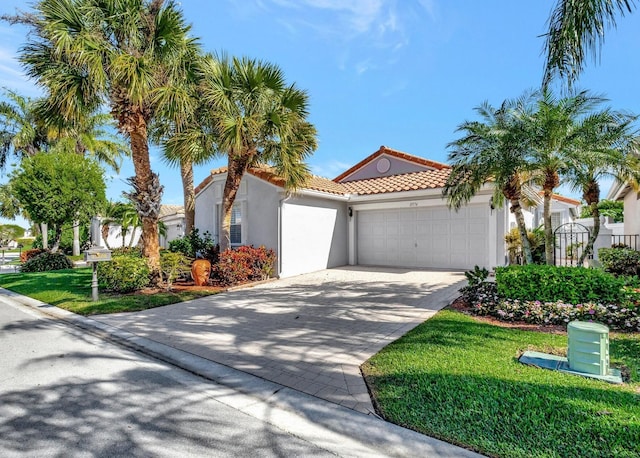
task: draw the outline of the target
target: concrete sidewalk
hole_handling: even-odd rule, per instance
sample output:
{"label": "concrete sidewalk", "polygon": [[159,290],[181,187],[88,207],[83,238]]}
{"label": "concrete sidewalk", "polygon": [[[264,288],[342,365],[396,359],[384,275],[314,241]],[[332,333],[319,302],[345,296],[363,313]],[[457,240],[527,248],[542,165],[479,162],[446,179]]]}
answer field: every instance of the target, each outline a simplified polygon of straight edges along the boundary
{"label": "concrete sidewalk", "polygon": [[216,399],[240,411],[271,424],[334,453],[338,456],[461,457],[477,458],[483,456],[453,445],[386,422],[376,417],[361,413],[231,368],[88,318],[80,316],[45,303],[0,288],[0,305],[27,306],[49,316],[80,328],[90,333],[169,363],[218,383],[222,386],[211,385],[211,390],[216,392]]}
{"label": "concrete sidewalk", "polygon": [[138,312],[94,316],[93,319],[201,357],[364,413],[374,413],[367,387],[360,372],[360,365],[384,347],[430,317],[456,297],[464,275],[460,272],[357,267],[344,267],[294,277],[181,303]]}

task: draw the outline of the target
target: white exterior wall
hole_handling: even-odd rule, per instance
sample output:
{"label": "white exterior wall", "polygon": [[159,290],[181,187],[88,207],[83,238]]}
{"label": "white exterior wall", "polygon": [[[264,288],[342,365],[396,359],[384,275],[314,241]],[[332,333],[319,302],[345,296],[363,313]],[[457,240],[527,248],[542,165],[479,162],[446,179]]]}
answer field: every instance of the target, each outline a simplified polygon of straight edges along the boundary
{"label": "white exterior wall", "polygon": [[183,216],[179,215],[174,215],[161,220],[165,224],[166,230],[166,236],[160,236],[160,246],[163,248],[168,248],[170,241],[180,238],[184,236],[185,221]]}
{"label": "white exterior wall", "polygon": [[[524,207],[522,211],[525,222],[525,226],[529,229],[533,229],[534,227],[535,216],[534,209],[524,209]],[[506,209],[508,220],[508,226],[507,230],[512,228],[517,227],[517,223],[515,215],[510,211],[510,205],[508,204],[503,207]]]}
{"label": "white exterior wall", "polygon": [[215,207],[217,200],[222,198],[222,195],[216,197],[216,188],[215,183],[211,183],[195,196],[195,208],[194,227],[198,229],[201,235],[208,231],[211,234],[217,234],[215,218]]}
{"label": "white exterior wall", "polygon": [[[130,245],[133,247],[137,246],[142,232],[142,228],[135,228],[135,231],[132,226],[128,228],[124,238],[124,244],[123,241],[122,234],[120,225],[113,224],[109,226],[109,231],[107,239],[108,245],[111,249],[124,247],[128,247],[130,244],[133,230],[133,243]],[[102,225],[100,225],[99,238],[98,245],[105,247],[107,246],[102,235]]]}
{"label": "white exterior wall", "polygon": [[631,235],[640,234],[640,207],[638,204],[637,192],[629,191],[625,196],[623,201],[624,207],[624,231],[626,235]]}
{"label": "white exterior wall", "polygon": [[338,266],[346,265],[348,260],[347,220],[348,218],[346,202],[302,196],[293,196],[283,202],[281,210],[281,226],[282,230],[281,247],[282,255],[280,267],[282,277],[291,276]]}

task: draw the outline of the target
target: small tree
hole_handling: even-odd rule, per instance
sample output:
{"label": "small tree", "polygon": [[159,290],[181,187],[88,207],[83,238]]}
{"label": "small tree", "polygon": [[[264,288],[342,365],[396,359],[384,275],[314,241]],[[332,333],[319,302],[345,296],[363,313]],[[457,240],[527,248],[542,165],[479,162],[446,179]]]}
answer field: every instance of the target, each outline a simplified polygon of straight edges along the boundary
{"label": "small tree", "polygon": [[52,251],[57,251],[62,234],[63,225],[77,220],[86,221],[99,212],[106,202],[103,171],[94,161],[74,154],[56,153],[48,153],[26,158],[22,161],[20,168],[11,174],[11,184],[17,198],[35,222],[48,222],[55,227]]}

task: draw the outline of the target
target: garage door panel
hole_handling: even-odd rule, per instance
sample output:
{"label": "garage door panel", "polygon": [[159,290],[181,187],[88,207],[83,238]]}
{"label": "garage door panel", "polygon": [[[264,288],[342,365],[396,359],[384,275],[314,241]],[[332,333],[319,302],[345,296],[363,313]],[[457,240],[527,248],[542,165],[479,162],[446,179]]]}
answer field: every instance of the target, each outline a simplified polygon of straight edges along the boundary
{"label": "garage door panel", "polygon": [[365,211],[358,212],[357,225],[357,243],[358,263],[362,264],[407,267],[424,267],[466,269],[478,265],[488,265],[489,237],[488,231],[490,214],[488,207],[484,205],[461,208],[457,213],[444,206],[438,207],[409,209]]}

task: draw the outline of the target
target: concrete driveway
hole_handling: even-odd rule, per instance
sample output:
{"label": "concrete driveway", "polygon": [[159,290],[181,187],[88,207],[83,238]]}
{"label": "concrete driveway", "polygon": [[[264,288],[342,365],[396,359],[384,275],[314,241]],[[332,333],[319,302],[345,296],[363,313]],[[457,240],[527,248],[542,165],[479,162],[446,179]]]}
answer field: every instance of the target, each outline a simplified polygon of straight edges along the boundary
{"label": "concrete driveway", "polygon": [[181,303],[139,312],[95,316],[94,319],[199,356],[365,413],[374,412],[359,366],[382,348],[433,315],[452,300],[466,279],[462,272],[370,268],[349,266],[290,278]]}

